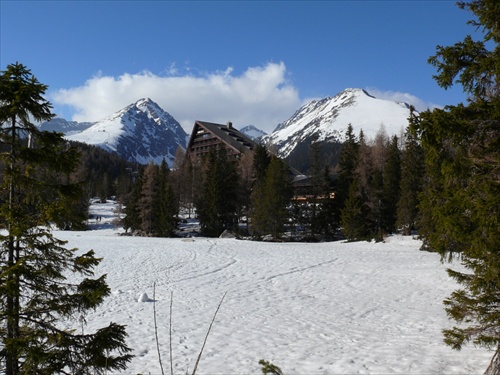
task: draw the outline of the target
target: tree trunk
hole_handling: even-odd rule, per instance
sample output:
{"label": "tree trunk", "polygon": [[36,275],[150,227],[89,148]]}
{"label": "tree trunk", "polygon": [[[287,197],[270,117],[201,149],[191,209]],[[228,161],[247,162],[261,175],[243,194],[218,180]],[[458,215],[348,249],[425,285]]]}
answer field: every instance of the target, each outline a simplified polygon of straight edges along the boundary
{"label": "tree trunk", "polygon": [[[7,341],[18,338],[19,334],[19,280],[17,276],[9,272],[7,279],[9,286],[6,305],[7,313]],[[10,216],[8,226],[9,237],[8,240],[8,258],[7,263],[9,269],[12,269],[17,261],[18,256],[16,246],[16,241],[12,233],[12,214],[15,195],[15,190],[11,175],[9,187],[9,214]],[[19,372],[18,357],[17,348],[11,347],[7,350],[6,367],[6,375],[17,375]],[[11,120],[11,136],[10,167],[13,171],[15,164],[16,117],[14,115]]]}

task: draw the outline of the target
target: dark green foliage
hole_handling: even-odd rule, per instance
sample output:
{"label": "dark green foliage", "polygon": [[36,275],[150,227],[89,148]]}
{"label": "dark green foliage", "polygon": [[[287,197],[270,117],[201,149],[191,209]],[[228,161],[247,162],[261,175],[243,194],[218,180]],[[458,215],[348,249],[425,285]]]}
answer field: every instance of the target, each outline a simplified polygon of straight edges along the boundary
{"label": "dark green foliage", "polygon": [[154,228],[153,232],[158,236],[163,237],[173,237],[175,233],[178,209],[177,208],[177,203],[172,184],[170,180],[170,171],[164,159],[158,169],[158,192],[153,201],[153,207],[156,207],[155,220],[153,227]]}
{"label": "dark green foliage", "polygon": [[269,165],[266,170],[264,179],[261,184],[254,187],[252,198],[253,205],[252,224],[252,230],[255,236],[259,237],[270,233],[274,240],[279,239],[285,228],[289,216],[288,207],[293,194],[289,167],[282,161],[278,158],[273,156]]}
{"label": "dark green foliage", "polygon": [[462,42],[449,47],[437,47],[437,54],[428,60],[438,69],[437,81],[444,89],[458,82],[470,96],[468,105],[451,106],[422,113],[419,119],[413,119],[412,127],[420,137],[425,154],[426,175],[420,205],[421,213],[420,222],[426,245],[449,259],[453,253],[460,253],[462,261],[469,272],[448,271],[464,288],[455,292],[445,301],[447,314],[461,325],[445,331],[445,342],[457,349],[468,342],[495,349],[500,343],[500,128],[500,29],[497,24],[500,17],[500,3],[495,0],[476,0],[458,3],[460,7],[471,10],[478,20],[471,22],[483,29],[483,41],[475,41],[469,36]]}
{"label": "dark green foliage", "polygon": [[344,206],[345,202],[348,198],[350,190],[350,187],[355,178],[355,172],[358,164],[359,154],[359,143],[354,134],[352,125],[349,123],[346,133],[346,138],[340,153],[338,169],[339,168],[338,176],[337,193],[336,199],[338,200],[340,209]]}
{"label": "dark green foliage", "polygon": [[197,212],[200,222],[202,232],[205,236],[212,237],[217,237],[226,229],[231,230],[235,230],[237,225],[238,199],[238,175],[237,171],[236,160],[230,158],[225,148],[216,149],[212,148],[204,161],[204,166],[203,185],[201,195],[197,198],[196,203]]}
{"label": "dark green foliage", "polygon": [[405,135],[405,144],[402,152],[401,167],[400,197],[397,206],[397,227],[401,230],[403,234],[408,235],[414,230],[416,230],[416,224],[418,213],[418,205],[419,203],[418,196],[422,189],[424,170],[424,159],[422,147],[412,132],[407,128]]}
{"label": "dark green foliage", "polygon": [[372,148],[365,143],[363,133],[361,132],[359,141],[355,138],[351,124],[346,131],[346,141],[342,150],[339,165],[338,192],[338,198],[340,209],[340,216],[342,232],[347,239],[351,241],[367,239],[372,231],[378,218],[372,218],[378,211],[378,200],[375,195],[380,189],[375,189],[374,181],[380,181],[376,177],[376,171],[373,161]]}
{"label": "dark green foliage", "polygon": [[334,189],[333,182],[327,162],[321,156],[321,143],[317,142],[313,142],[310,147],[310,183],[311,181],[310,197],[307,203],[302,205],[307,206],[307,217],[305,221],[309,227],[311,236],[315,238],[320,235],[328,239],[332,239],[339,225],[339,213],[337,205],[337,200],[333,197]]}
{"label": "dark green foliage", "polygon": [[[346,142],[347,146],[345,152],[351,156],[341,155],[342,163],[339,170],[338,193],[343,198],[339,200],[342,227],[344,236],[349,240],[373,239],[382,240],[384,236],[396,231],[397,205],[400,195],[401,165],[401,154],[398,137],[394,136],[389,142],[383,126],[376,136],[375,140],[368,145],[361,130],[358,142],[353,142],[352,129],[346,133],[351,134]],[[344,191],[348,186],[348,192]]]}
{"label": "dark green foliage", "polygon": [[[500,30],[498,23],[500,12],[500,7],[497,0],[474,0],[470,1],[461,1],[457,3],[460,8],[470,10],[478,19],[467,22],[483,32],[483,40],[475,40],[469,35],[462,41],[450,46],[437,46],[437,54],[429,58],[428,62],[437,68],[438,72],[434,77],[440,86],[446,89],[457,83],[463,87],[464,91],[468,93],[475,99],[483,100],[494,97],[498,97],[500,88],[499,82],[500,68],[498,61],[500,57]],[[489,49],[490,45],[494,49]]]}
{"label": "dark green foliage", "polygon": [[492,307],[497,305],[500,297],[500,281],[498,251],[500,244],[500,212],[500,167],[500,104],[498,99],[494,102],[472,103],[466,107],[461,105],[423,113],[416,127],[420,131],[425,152],[426,174],[423,191],[420,197],[420,230],[429,248],[446,256],[456,253],[462,253],[462,261],[473,274],[468,275],[460,272],[450,271],[450,275],[463,285],[464,289],[454,293],[446,302],[448,315],[459,322],[468,322],[471,328],[456,328],[445,333],[447,343],[457,348],[471,339],[477,344],[491,346],[500,342],[500,336],[496,328],[500,325],[498,309]]}
{"label": "dark green foliage", "polygon": [[383,190],[381,202],[382,206],[381,211],[381,230],[385,233],[396,233],[397,205],[400,195],[401,165],[401,153],[398,147],[398,138],[393,135],[388,147],[387,157],[384,168],[383,175]]}
{"label": "dark green foliage", "polygon": [[253,160],[254,180],[256,185],[260,185],[263,181],[268,167],[271,161],[271,157],[268,151],[263,145],[260,144],[256,146],[253,155]]}
{"label": "dark green foliage", "polygon": [[323,235],[325,239],[336,239],[338,229],[340,225],[340,212],[337,199],[335,199],[335,184],[331,176],[330,171],[328,166],[325,166],[323,170],[321,199],[319,205],[319,209],[316,218],[316,230]]}
{"label": "dark green foliage", "polygon": [[356,180],[351,184],[348,196],[341,211],[341,215],[342,231],[347,240],[351,241],[355,241],[367,239],[369,236],[370,224],[368,220],[369,209],[364,198],[359,194],[358,181]]}
{"label": "dark green foliage", "polygon": [[274,375],[283,375],[283,373],[281,369],[277,366],[268,361],[262,359],[258,362],[262,367],[261,366],[261,370],[264,375],[269,375],[267,374]]}
{"label": "dark green foliage", "polygon": [[[1,187],[0,221],[5,229],[0,236],[0,362],[6,375],[29,374],[51,374],[65,371],[82,374],[108,370],[123,370],[132,357],[127,353],[131,350],[124,344],[126,334],[123,327],[112,323],[94,334],[79,334],[58,328],[61,319],[71,319],[77,316],[84,316],[87,309],[95,309],[110,292],[104,277],[93,278],[93,268],[101,262],[92,251],[77,256],[77,249],[67,249],[64,242],[53,237],[50,230],[51,224],[76,223],[81,219],[77,211],[67,210],[70,206],[80,204],[82,198],[79,186],[71,183],[69,177],[79,161],[74,148],[68,148],[60,134],[41,132],[31,123],[31,119],[38,121],[51,119],[50,104],[42,98],[47,87],[39,83],[26,67],[17,63],[7,67],[0,77],[0,109],[1,139],[8,151],[1,154],[3,170]],[[83,280],[76,284],[69,284],[65,276],[68,272],[79,273]]]}
{"label": "dark green foliage", "polygon": [[123,220],[123,226],[126,231],[130,230],[133,231],[139,230],[141,226],[141,221],[138,206],[142,191],[143,183],[144,168],[139,168],[133,187],[131,192],[122,198],[125,206],[125,217]]}

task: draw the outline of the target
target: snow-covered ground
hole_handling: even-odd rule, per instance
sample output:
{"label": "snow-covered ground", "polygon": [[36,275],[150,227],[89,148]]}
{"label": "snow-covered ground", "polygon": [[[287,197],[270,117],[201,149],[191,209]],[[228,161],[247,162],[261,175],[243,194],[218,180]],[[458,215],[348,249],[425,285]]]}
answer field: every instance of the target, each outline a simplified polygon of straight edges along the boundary
{"label": "snow-covered ground", "polygon": [[[483,374],[493,353],[470,346],[460,352],[452,350],[443,344],[441,330],[452,326],[443,309],[442,301],[457,287],[444,271],[450,264],[442,264],[438,254],[419,251],[420,242],[409,237],[391,237],[384,243],[269,243],[210,238],[172,239],[119,236],[122,231],[109,224],[113,217],[110,213],[113,204],[93,205],[94,214],[103,217],[99,223],[91,222],[95,230],[84,232],[54,232],[57,238],[69,240],[68,246],[86,251],[92,247],[103,260],[96,274],[106,273],[112,293],[100,308],[88,315],[85,330],[89,332],[112,321],[127,325],[128,343],[134,350],[135,357],[126,373],[161,374],[156,345],[153,308],[156,306],[161,357],[165,373],[170,374],[169,341],[170,298],[173,291],[172,337],[173,363],[175,374],[191,373],[214,313],[223,295],[227,293],[217,316],[197,370],[197,374],[260,374],[259,359],[265,359],[281,367],[285,374]],[[140,302],[142,293],[147,293],[150,301]],[[153,304],[153,283],[156,288]],[[75,329],[81,325],[75,320]]]}

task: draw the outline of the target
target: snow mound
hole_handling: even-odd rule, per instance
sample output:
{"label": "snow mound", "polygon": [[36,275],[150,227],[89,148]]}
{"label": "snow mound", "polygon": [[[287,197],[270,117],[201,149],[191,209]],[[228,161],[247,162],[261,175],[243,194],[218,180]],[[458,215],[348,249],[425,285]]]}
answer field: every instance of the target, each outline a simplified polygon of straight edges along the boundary
{"label": "snow mound", "polygon": [[148,302],[153,301],[148,297],[147,293],[142,293],[138,299],[138,302]]}

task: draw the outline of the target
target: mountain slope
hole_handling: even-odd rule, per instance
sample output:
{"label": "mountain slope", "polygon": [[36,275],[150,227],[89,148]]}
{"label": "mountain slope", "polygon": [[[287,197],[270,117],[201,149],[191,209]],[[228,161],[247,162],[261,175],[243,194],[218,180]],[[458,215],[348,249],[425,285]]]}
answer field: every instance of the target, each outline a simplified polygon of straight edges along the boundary
{"label": "mountain slope", "polygon": [[256,141],[260,140],[263,137],[267,135],[267,133],[262,130],[257,128],[253,125],[248,125],[240,129],[240,132],[246,135],[253,140]]}
{"label": "mountain slope", "polygon": [[93,122],[84,122],[68,121],[62,118],[54,118],[49,121],[41,123],[39,127],[41,131],[53,131],[63,133],[67,135],[78,133],[85,130],[94,124]]}
{"label": "mountain slope", "polygon": [[362,129],[367,140],[373,138],[383,125],[388,135],[398,134],[407,126],[410,109],[408,104],[375,98],[362,89],[346,89],[332,98],[328,97],[323,99],[311,101],[303,106],[290,118],[281,124],[268,136],[264,137],[265,142],[274,146],[277,150],[279,156],[286,158],[300,145],[305,143],[309,144],[316,137],[318,141],[335,142],[342,142],[348,125],[352,125],[356,134]]}
{"label": "mountain slope", "polygon": [[185,148],[187,135],[179,123],[169,114],[162,109],[149,98],[140,100],[96,123],[81,132],[66,135],[66,139],[98,146],[109,151],[114,152],[126,160],[146,164],[151,161],[159,164],[163,158],[172,166],[176,150],[180,146]]}

